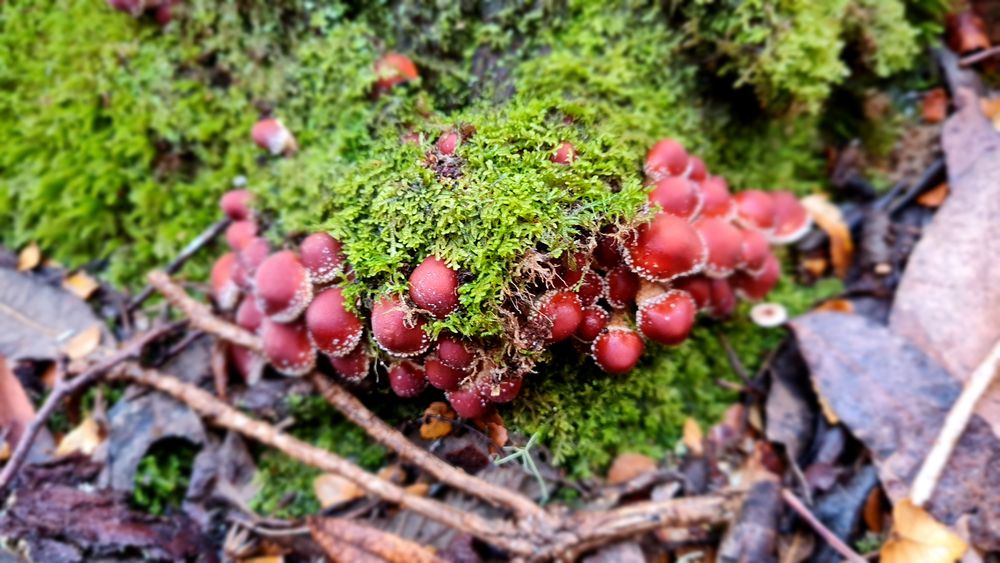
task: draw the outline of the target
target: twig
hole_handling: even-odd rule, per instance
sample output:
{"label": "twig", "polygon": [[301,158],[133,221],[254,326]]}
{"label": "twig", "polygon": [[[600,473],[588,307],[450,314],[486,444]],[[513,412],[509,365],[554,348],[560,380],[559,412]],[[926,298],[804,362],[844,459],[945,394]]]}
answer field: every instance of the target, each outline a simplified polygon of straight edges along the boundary
{"label": "twig", "polygon": [[959,59],[959,67],[967,67],[975,64],[992,57],[1000,54],[1000,44]]}
{"label": "twig", "polygon": [[402,434],[377,417],[350,393],[318,372],[313,372],[311,379],[316,389],[322,394],[326,401],[351,421],[364,430],[377,442],[393,450],[402,458],[418,466],[441,482],[486,501],[494,505],[508,508],[520,517],[531,517],[545,523],[551,519],[546,512],[528,498],[515,492],[480,479],[450,465],[414,444]]}
{"label": "twig", "polygon": [[27,457],[34,440],[56,408],[60,406],[65,398],[75,394],[95,381],[109,370],[132,357],[139,354],[144,346],[177,328],[182,323],[178,322],[156,328],[129,341],[118,351],[109,357],[94,364],[72,379],[60,378],[47,398],[21,436],[10,458],[0,473],[0,495],[4,492]]}
{"label": "twig", "polygon": [[852,563],[866,563],[865,559],[852,549],[815,517],[809,510],[792,492],[787,489],[782,489],[781,494],[783,500],[810,525],[817,534],[821,537],[839,554]]}
{"label": "twig", "polygon": [[[168,275],[176,273],[190,258],[219,235],[224,230],[228,227],[231,222],[229,219],[224,219],[213,224],[200,234],[185,247],[177,257],[168,264],[164,270]],[[126,312],[130,313],[139,307],[151,296],[155,289],[153,285],[148,285],[127,305]]]}
{"label": "twig", "polygon": [[997,342],[987,356],[972,373],[960,395],[952,406],[932,447],[912,484],[911,499],[914,505],[921,507],[930,500],[937,482],[949,459],[953,450],[969,422],[977,403],[993,381],[1000,365],[1000,342]]}

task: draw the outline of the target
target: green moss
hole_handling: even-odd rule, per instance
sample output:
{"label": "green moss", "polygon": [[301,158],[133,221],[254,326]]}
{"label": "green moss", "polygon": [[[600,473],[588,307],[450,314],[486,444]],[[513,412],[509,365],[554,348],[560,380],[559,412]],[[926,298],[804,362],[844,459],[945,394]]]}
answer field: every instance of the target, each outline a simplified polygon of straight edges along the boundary
{"label": "green moss", "polygon": [[177,438],[160,441],[144,455],[139,464],[135,475],[132,502],[138,507],[152,514],[160,515],[171,509],[180,507],[189,484],[197,449],[192,443]]}

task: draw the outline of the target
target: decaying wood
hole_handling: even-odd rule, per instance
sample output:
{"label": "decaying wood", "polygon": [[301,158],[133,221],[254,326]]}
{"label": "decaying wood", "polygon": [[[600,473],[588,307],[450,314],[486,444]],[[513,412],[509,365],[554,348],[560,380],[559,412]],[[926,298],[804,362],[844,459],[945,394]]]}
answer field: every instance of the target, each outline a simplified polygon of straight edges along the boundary
{"label": "decaying wood", "polygon": [[375,560],[387,563],[445,563],[428,548],[390,533],[344,518],[332,518],[313,517],[308,520],[309,529],[313,537],[334,563],[352,563],[358,561]]}

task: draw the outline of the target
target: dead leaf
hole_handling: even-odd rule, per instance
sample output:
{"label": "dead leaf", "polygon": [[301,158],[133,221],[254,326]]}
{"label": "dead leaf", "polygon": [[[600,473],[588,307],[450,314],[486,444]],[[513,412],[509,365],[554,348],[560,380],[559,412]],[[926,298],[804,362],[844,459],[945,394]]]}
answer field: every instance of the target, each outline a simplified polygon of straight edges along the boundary
{"label": "dead leaf", "polygon": [[810,257],[802,259],[802,266],[812,277],[817,278],[822,277],[826,271],[829,264],[829,261],[824,257],[818,256],[816,257]]}
{"label": "dead leaf", "polygon": [[844,278],[851,263],[854,247],[849,228],[840,209],[828,200],[827,196],[820,194],[816,194],[804,197],[801,201],[802,205],[807,209],[814,221],[828,236],[830,240],[830,258],[837,277]]}
{"label": "dead leaf", "polygon": [[31,270],[35,268],[40,264],[41,258],[41,252],[38,244],[33,242],[20,251],[18,258],[18,264],[17,268],[19,272],[23,272]]}
{"label": "dead leaf", "polygon": [[100,427],[93,417],[87,416],[79,425],[64,436],[57,446],[55,453],[57,457],[65,456],[74,453],[80,453],[87,456],[92,455],[102,441],[101,431]]}
{"label": "dead leaf", "polygon": [[96,350],[100,343],[102,334],[100,324],[95,324],[77,334],[66,343],[63,349],[64,352],[70,359],[75,360],[84,358]]}
{"label": "dead leaf", "polygon": [[25,427],[31,422],[35,415],[35,409],[19,381],[10,369],[5,358],[0,355],[0,430],[6,430],[8,434],[4,443],[5,447],[9,443],[16,443]]}
{"label": "dead leaf", "polygon": [[[961,385],[940,366],[905,339],[892,333],[885,327],[861,316],[837,313],[809,313],[790,322],[817,389],[840,419],[871,452],[886,494],[895,503],[909,496],[909,487],[951,407],[961,390]],[[1000,456],[1000,442],[981,417],[974,416],[959,441],[938,483],[928,508],[936,519],[951,525],[961,517],[970,515],[974,545],[992,549],[1000,545]]]}
{"label": "dead leaf", "polygon": [[423,439],[428,440],[433,440],[444,437],[451,433],[452,429],[452,422],[457,418],[457,414],[453,411],[447,403],[441,402],[435,402],[430,404],[425,411],[420,429],[420,434]]}
{"label": "dead leaf", "polygon": [[922,563],[953,562],[962,557],[968,547],[963,540],[920,508],[914,506],[907,498],[895,504],[893,511],[893,527],[890,537],[880,550],[880,560],[884,563]]}
{"label": "dead leaf", "polygon": [[65,278],[62,285],[65,289],[84,300],[88,300],[100,286],[98,282],[84,271],[80,271]]}
{"label": "dead leaf", "polygon": [[390,533],[348,519],[309,517],[308,524],[312,536],[334,563],[352,563],[358,561],[378,561],[388,563],[445,563],[428,548]]}
{"label": "dead leaf", "polygon": [[[78,334],[100,322],[87,304],[74,295],[59,287],[53,287],[36,278],[18,273],[10,269],[0,268],[0,355],[4,355],[11,363],[25,358],[39,360],[54,360],[64,353],[66,339]],[[104,332],[104,341],[111,343],[111,334]]]}
{"label": "dead leaf", "polygon": [[0,444],[0,461],[7,461],[12,453],[8,441],[4,440]]}
{"label": "dead leaf", "polygon": [[691,417],[687,417],[684,422],[682,434],[683,438],[683,443],[689,452],[696,457],[701,457],[704,453],[703,443],[704,435],[700,425]]}
{"label": "dead leaf", "polygon": [[606,481],[609,485],[613,485],[627,482],[645,473],[655,471],[657,467],[655,460],[642,454],[627,452],[618,455],[614,460],[608,472]]}
{"label": "dead leaf", "polygon": [[961,55],[965,55],[977,50],[990,48],[990,41],[986,33],[984,21],[977,15],[970,11],[965,11],[955,14],[949,14],[946,20],[947,43],[951,50]]}
{"label": "dead leaf", "polygon": [[884,526],[884,506],[887,506],[885,496],[880,488],[874,488],[871,492],[866,500],[863,512],[863,518],[868,530],[877,533],[881,533]]}
{"label": "dead leaf", "polygon": [[492,409],[485,415],[474,420],[474,425],[485,433],[490,439],[492,445],[491,451],[499,452],[507,443],[509,439],[509,435],[502,418],[496,410]]}
{"label": "dead leaf", "polygon": [[945,120],[947,116],[948,102],[948,97],[944,88],[939,87],[931,90],[924,95],[922,111],[923,118],[925,122],[933,124],[939,123]]}
{"label": "dead leaf", "polygon": [[815,432],[817,415],[813,399],[814,393],[807,369],[798,350],[795,340],[789,337],[783,341],[771,359],[768,370],[771,376],[771,382],[765,405],[766,422],[765,427],[767,440],[783,444],[791,460],[800,461],[812,442]]}
{"label": "dead leaf", "polygon": [[814,308],[814,311],[819,312],[832,312],[851,313],[855,312],[855,308],[853,304],[850,300],[838,298],[834,298],[823,302]]}
{"label": "dead leaf", "polygon": [[[1000,185],[1000,134],[992,128],[975,103],[966,103],[944,126],[942,136],[951,193],[940,208],[913,251],[895,296],[889,322],[892,331],[905,337],[920,348],[959,381],[964,381],[1000,338],[1000,243]],[[1000,437],[1000,381],[997,381],[979,403],[976,412],[988,421]],[[960,91],[957,97],[972,95],[965,91]]]}
{"label": "dead leaf", "polygon": [[981,98],[980,103],[981,109],[984,114],[991,122],[994,129],[1000,130],[1000,97],[994,98]]}
{"label": "dead leaf", "polygon": [[382,467],[376,474],[379,478],[393,483],[399,485],[406,481],[406,472],[399,463],[395,463]]}
{"label": "dead leaf", "polygon": [[322,508],[327,509],[335,506],[339,506],[365,496],[364,491],[354,483],[341,476],[330,473],[326,473],[320,475],[314,479],[313,484],[314,493],[319,501]]}
{"label": "dead leaf", "polygon": [[944,202],[949,194],[950,190],[947,183],[942,183],[934,188],[920,195],[916,201],[921,205],[925,207],[934,208],[940,207]]}
{"label": "dead leaf", "polygon": [[429,484],[422,482],[418,482],[404,487],[404,490],[409,493],[418,496],[427,496],[430,490]]}

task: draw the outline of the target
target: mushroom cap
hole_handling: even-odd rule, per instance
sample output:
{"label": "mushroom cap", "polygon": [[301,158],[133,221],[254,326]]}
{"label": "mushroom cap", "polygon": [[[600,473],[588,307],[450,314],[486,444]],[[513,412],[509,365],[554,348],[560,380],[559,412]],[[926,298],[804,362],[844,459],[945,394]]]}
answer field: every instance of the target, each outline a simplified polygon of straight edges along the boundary
{"label": "mushroom cap", "polygon": [[461,141],[461,137],[459,133],[455,131],[447,131],[440,136],[436,142],[436,148],[441,155],[448,156],[454,155]]}
{"label": "mushroom cap", "polygon": [[743,258],[742,270],[743,270],[753,275],[759,273],[763,268],[767,258],[771,253],[770,247],[767,238],[761,232],[751,229],[741,229],[741,233],[742,241],[741,246]]}
{"label": "mushroom cap", "polygon": [[482,378],[475,384],[481,396],[487,401],[498,404],[508,403],[517,397],[521,389],[523,381],[523,377],[519,374],[509,373],[503,370],[495,370]]}
{"label": "mushroom cap", "polygon": [[625,326],[611,325],[595,339],[591,347],[591,354],[598,366],[606,372],[614,374],[623,374],[632,370],[638,362],[644,350],[644,344],[641,337],[633,330]]}
{"label": "mushroom cap", "polygon": [[761,271],[756,275],[752,275],[746,272],[739,272],[730,278],[735,293],[746,300],[757,301],[762,299],[773,289],[780,277],[780,264],[774,254],[769,254]]}
{"label": "mushroom cap", "polygon": [[305,322],[314,345],[321,351],[329,356],[338,357],[344,356],[351,352],[361,340],[363,332],[363,325],[356,315],[346,309],[342,287],[331,287],[316,295],[307,309],[305,315]]}
{"label": "mushroom cap", "polygon": [[771,193],[774,206],[774,229],[770,237],[770,241],[775,244],[789,244],[802,238],[810,230],[812,223],[811,216],[795,195],[788,191],[776,191]]}
{"label": "mushroom cap", "polygon": [[581,302],[584,306],[589,306],[595,303],[606,294],[607,290],[604,278],[593,270],[589,270],[583,275],[582,282],[576,292],[580,298]]}
{"label": "mushroom cap", "polygon": [[686,151],[680,143],[672,139],[663,139],[654,144],[649,150],[645,161],[644,170],[647,176],[654,180],[669,176],[678,176],[683,174],[688,168],[689,157]]}
{"label": "mushroom cap", "polygon": [[309,304],[313,296],[312,285],[308,272],[292,251],[284,250],[268,256],[258,267],[254,277],[255,296],[261,311],[276,322],[288,322],[299,316]]}
{"label": "mushroom cap", "polygon": [[562,341],[573,335],[583,318],[583,306],[578,295],[569,290],[554,290],[545,293],[539,300],[534,315],[534,319],[549,330],[546,343],[550,344]]}
{"label": "mushroom cap", "polygon": [[751,319],[756,325],[767,328],[771,328],[784,325],[788,318],[788,314],[786,309],[783,305],[776,303],[758,303],[753,306],[750,311],[750,315]]}
{"label": "mushroom cap", "polygon": [[234,221],[240,221],[252,218],[252,211],[250,205],[253,199],[253,194],[245,189],[228,190],[220,199],[220,207],[224,214]]}
{"label": "mushroom cap", "polygon": [[710,296],[708,304],[705,309],[712,318],[722,319],[731,316],[737,305],[737,298],[730,283],[729,279],[717,279],[705,278],[709,281],[710,291]]}
{"label": "mushroom cap", "polygon": [[428,256],[411,274],[409,278],[409,296],[416,306],[427,311],[435,318],[442,319],[459,307],[458,287],[459,285],[458,274],[435,256]]}
{"label": "mushroom cap", "polygon": [[413,398],[419,396],[427,388],[427,380],[423,369],[418,365],[410,361],[405,360],[392,364],[388,371],[388,377],[391,388],[396,395],[405,398]]}
{"label": "mushroom cap", "polygon": [[771,194],[760,190],[748,190],[734,194],[733,199],[736,204],[736,221],[746,228],[756,229],[769,234],[773,229],[775,222],[775,205]]}
{"label": "mushroom cap", "polygon": [[687,178],[695,182],[703,182],[707,177],[707,169],[704,162],[701,158],[694,156],[690,156],[689,165],[687,173]]}
{"label": "mushroom cap", "polygon": [[641,283],[639,277],[627,267],[620,266],[606,273],[605,279],[607,287],[607,291],[605,296],[606,300],[611,307],[615,309],[623,309],[628,307],[634,302]]}
{"label": "mushroom cap", "polygon": [[332,366],[339,375],[346,380],[353,382],[359,381],[365,378],[369,373],[371,362],[371,357],[366,342],[360,342],[351,352],[344,356],[340,357],[330,357],[329,359]]}
{"label": "mushroom cap", "polygon": [[612,233],[603,231],[598,237],[597,243],[594,249],[593,256],[595,265],[601,270],[608,271],[620,266],[622,262],[622,255],[621,246],[618,240]]}
{"label": "mushroom cap", "polygon": [[315,365],[316,351],[309,337],[304,324],[300,322],[288,323],[281,323],[268,319],[264,319],[261,328],[261,340],[264,355],[268,361],[278,372],[288,376],[301,376],[312,370]]}
{"label": "mushroom cap", "polygon": [[246,295],[240,302],[235,314],[235,321],[237,325],[250,332],[257,332],[261,326],[265,317],[257,306],[256,300]]}
{"label": "mushroom cap", "polygon": [[577,157],[574,145],[568,142],[564,141],[559,144],[554,153],[549,159],[554,163],[562,165],[570,165]]}
{"label": "mushroom cap", "polygon": [[377,89],[384,91],[404,82],[416,79],[419,75],[417,68],[413,61],[408,56],[395,52],[388,52],[379,59],[375,64],[375,72],[378,78],[376,84]]}
{"label": "mushroom cap", "polygon": [[703,197],[699,185],[683,177],[667,177],[658,181],[648,195],[648,199],[651,204],[659,205],[662,212],[689,220],[697,215],[703,204]]}
{"label": "mushroom cap", "polygon": [[708,277],[726,277],[743,264],[742,248],[743,236],[739,228],[724,220],[710,217],[700,219],[694,223],[694,227],[700,235],[705,244],[707,255],[703,271]]}
{"label": "mushroom cap", "polygon": [[457,389],[465,376],[465,372],[461,370],[453,368],[445,364],[438,358],[432,355],[426,358],[424,364],[425,374],[428,382],[433,386],[439,389],[447,391]]}
{"label": "mushroom cap", "polygon": [[736,207],[731,195],[727,182],[722,178],[718,176],[710,176],[701,182],[701,189],[703,197],[703,205],[700,213],[702,217],[715,217],[728,220],[735,217]]}
{"label": "mushroom cap", "polygon": [[446,397],[457,414],[463,418],[470,419],[476,418],[485,414],[489,411],[490,403],[479,393],[478,389],[472,386],[446,392]]}
{"label": "mushroom cap", "polygon": [[583,318],[575,334],[580,339],[585,342],[591,342],[607,327],[610,320],[610,315],[604,308],[594,305],[583,308]]}
{"label": "mushroom cap", "polygon": [[265,118],[258,121],[253,127],[251,132],[251,136],[254,142],[261,148],[267,150],[273,155],[277,155],[288,152],[294,151],[296,143],[293,135],[279,119],[275,118]]}
{"label": "mushroom cap", "polygon": [[346,261],[342,251],[341,242],[325,232],[316,232],[306,237],[300,244],[299,250],[301,262],[309,272],[314,283],[325,284],[334,281],[343,271]]}
{"label": "mushroom cap", "polygon": [[213,297],[220,309],[228,310],[235,306],[240,294],[240,289],[234,278],[234,272],[236,265],[236,256],[233,252],[228,252],[219,257],[213,265],[210,276]]}
{"label": "mushroom cap", "polygon": [[641,225],[632,240],[625,247],[625,259],[632,271],[650,281],[666,282],[678,277],[695,273],[701,270],[707,254],[704,244],[699,234],[686,220],[663,213],[658,213],[652,222]]}
{"label": "mushroom cap", "polygon": [[258,229],[257,223],[251,219],[232,222],[227,228],[225,235],[226,240],[231,249],[237,252],[242,251],[251,242],[257,237]]}
{"label": "mushroom cap", "polygon": [[430,346],[430,339],[424,330],[425,320],[418,316],[412,315],[398,295],[383,296],[374,303],[371,314],[371,324],[373,336],[381,348],[387,352],[396,356],[407,357],[419,355],[425,352]]}
{"label": "mushroom cap", "polygon": [[711,283],[709,279],[704,276],[700,275],[689,276],[677,279],[670,283],[670,287],[687,293],[691,296],[699,310],[704,310],[710,305],[711,297]]}
{"label": "mushroom cap", "polygon": [[476,355],[474,351],[469,349],[468,345],[463,340],[456,336],[450,335],[443,335],[439,337],[437,345],[437,355],[441,362],[454,369],[465,371],[469,370],[473,365],[476,359]]}
{"label": "mushroom cap", "polygon": [[693,326],[698,307],[694,300],[690,295],[683,291],[672,289],[643,302],[639,307],[637,311],[636,323],[640,331],[645,337],[665,345],[677,345],[687,339]]}
{"label": "mushroom cap", "polygon": [[556,275],[550,285],[557,289],[574,288],[580,281],[583,277],[585,273],[589,271],[590,258],[585,252],[566,252],[562,256],[556,268]]}

